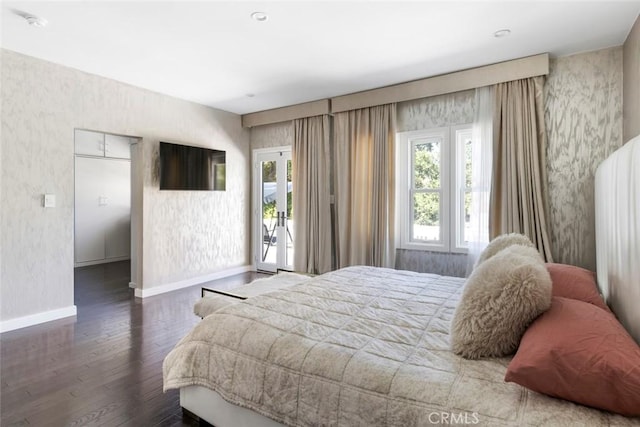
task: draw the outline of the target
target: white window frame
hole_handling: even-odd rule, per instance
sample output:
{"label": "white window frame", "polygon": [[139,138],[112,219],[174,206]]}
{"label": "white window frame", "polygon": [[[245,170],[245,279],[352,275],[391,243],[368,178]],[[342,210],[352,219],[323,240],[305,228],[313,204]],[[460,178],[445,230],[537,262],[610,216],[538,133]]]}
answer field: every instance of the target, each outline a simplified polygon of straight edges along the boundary
{"label": "white window frame", "polygon": [[455,160],[455,180],[451,189],[451,193],[456,195],[453,208],[456,213],[456,227],[454,231],[455,243],[451,248],[451,252],[468,253],[468,245],[464,239],[465,221],[464,196],[467,191],[472,192],[472,187],[465,187],[465,150],[464,143],[467,138],[472,138],[473,133],[472,124],[465,124],[451,127],[451,139],[456,144],[452,144],[454,151],[452,155]]}
{"label": "white window frame", "polygon": [[[396,244],[398,248],[417,250],[460,253],[467,253],[468,249],[463,240],[464,230],[464,191],[464,167],[465,163],[464,150],[464,136],[472,133],[472,124],[463,124],[454,126],[433,128],[421,130],[397,133],[396,160],[397,180],[396,188],[397,200],[396,215],[399,234]],[[413,196],[412,179],[414,167],[414,159],[412,155],[414,145],[421,140],[434,137],[440,138],[443,142],[440,151],[440,239],[436,241],[418,241],[412,240],[413,212]]]}

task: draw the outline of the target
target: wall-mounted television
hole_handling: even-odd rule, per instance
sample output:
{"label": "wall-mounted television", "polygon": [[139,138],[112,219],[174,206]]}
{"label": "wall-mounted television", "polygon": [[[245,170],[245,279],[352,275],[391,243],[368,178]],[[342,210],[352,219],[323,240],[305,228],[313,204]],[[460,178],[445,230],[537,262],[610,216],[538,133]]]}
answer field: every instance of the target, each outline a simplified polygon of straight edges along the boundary
{"label": "wall-mounted television", "polygon": [[160,190],[189,190],[212,191],[226,191],[226,152],[224,151],[164,142],[160,142],[159,156],[160,160]]}

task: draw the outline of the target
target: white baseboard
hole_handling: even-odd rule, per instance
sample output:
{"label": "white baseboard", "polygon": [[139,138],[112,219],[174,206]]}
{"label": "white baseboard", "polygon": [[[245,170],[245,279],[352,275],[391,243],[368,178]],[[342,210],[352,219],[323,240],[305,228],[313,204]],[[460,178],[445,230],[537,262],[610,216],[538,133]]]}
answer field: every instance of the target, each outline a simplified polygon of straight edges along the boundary
{"label": "white baseboard", "polygon": [[135,297],[144,298],[172,291],[214,280],[248,272],[254,270],[251,265],[248,265],[224,270],[175,282],[149,288],[145,289],[135,288]]}
{"label": "white baseboard", "polygon": [[0,322],[0,333],[6,332],[31,326],[55,320],[76,316],[77,314],[77,307],[74,305],[65,308],[42,312],[31,315],[6,320]]}

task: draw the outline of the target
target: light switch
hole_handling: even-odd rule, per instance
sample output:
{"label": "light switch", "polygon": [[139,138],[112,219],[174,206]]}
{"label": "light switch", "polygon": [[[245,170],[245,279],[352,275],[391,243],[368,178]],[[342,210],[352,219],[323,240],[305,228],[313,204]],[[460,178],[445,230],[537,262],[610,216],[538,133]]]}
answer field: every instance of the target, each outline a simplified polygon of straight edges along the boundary
{"label": "light switch", "polygon": [[56,205],[56,196],[53,194],[44,194],[43,199],[43,206],[46,208],[54,208]]}

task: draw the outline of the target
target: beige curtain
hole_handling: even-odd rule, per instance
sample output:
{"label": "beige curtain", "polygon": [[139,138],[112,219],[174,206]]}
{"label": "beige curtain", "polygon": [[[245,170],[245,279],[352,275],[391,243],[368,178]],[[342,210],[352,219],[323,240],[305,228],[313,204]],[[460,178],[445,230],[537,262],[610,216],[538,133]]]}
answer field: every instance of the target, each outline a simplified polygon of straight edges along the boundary
{"label": "beige curtain", "polygon": [[494,154],[489,226],[490,239],[505,233],[515,232],[527,235],[537,247],[547,262],[552,262],[551,246],[549,236],[546,161],[546,135],[544,123],[543,76],[497,84],[495,90],[494,129]]}
{"label": "beige curtain", "polygon": [[395,253],[393,229],[394,220],[395,158],[396,108],[395,104],[373,107],[334,114],[334,151],[335,179],[334,183],[335,205],[335,248],[336,264],[338,268],[354,265],[367,265],[387,267],[393,267],[395,262]]}
{"label": "beige curtain", "polygon": [[294,120],[294,140],[292,150],[293,161],[292,166],[293,182],[295,186],[292,201],[293,206],[295,247],[294,256],[294,267],[295,271],[317,274],[324,273],[331,270],[331,243],[330,172],[329,116],[318,116]]}

